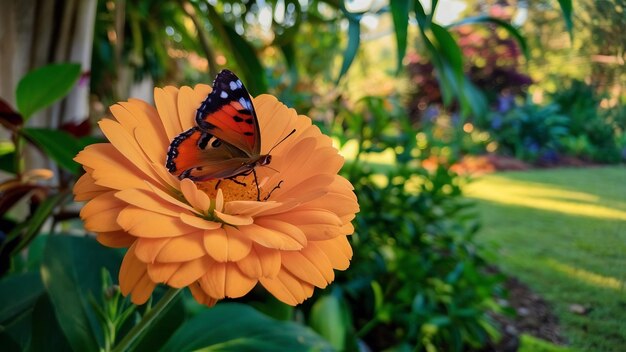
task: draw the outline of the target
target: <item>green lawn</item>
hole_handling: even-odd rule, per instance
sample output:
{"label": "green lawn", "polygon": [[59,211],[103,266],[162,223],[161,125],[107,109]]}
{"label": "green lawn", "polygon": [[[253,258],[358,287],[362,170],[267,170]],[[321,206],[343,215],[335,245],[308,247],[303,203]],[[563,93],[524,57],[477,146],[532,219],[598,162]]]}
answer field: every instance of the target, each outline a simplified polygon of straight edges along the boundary
{"label": "green lawn", "polygon": [[[476,199],[483,222],[483,228],[478,236],[479,241],[496,246],[497,263],[505,273],[516,276],[549,301],[559,319],[564,333],[573,348],[585,351],[626,351],[626,167],[604,167],[603,168],[539,170],[501,173],[480,177],[466,188],[468,197]],[[590,309],[587,315],[578,315],[568,309],[573,304],[580,304]]]}

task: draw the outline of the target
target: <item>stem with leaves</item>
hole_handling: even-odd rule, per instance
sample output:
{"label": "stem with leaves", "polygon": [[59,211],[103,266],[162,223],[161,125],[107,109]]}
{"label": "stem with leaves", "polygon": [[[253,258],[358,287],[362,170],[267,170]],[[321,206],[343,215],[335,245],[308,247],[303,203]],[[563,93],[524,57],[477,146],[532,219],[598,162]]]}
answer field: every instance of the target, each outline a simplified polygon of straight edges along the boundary
{"label": "stem with leaves", "polygon": [[170,288],[156,305],[144,315],[141,321],[131,329],[131,330],[115,347],[112,351],[115,352],[123,352],[129,350],[138,338],[139,338],[146,332],[157,317],[165,311],[169,304],[175,301],[175,299],[182,290],[180,289]]}

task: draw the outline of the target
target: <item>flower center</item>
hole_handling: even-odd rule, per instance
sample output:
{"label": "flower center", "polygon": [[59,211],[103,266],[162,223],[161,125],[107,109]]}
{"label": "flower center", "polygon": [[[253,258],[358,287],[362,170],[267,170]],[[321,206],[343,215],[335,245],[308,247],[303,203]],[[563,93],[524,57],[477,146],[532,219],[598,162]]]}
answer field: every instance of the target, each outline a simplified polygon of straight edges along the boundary
{"label": "flower center", "polygon": [[238,177],[236,182],[230,179],[212,180],[196,182],[198,188],[206,193],[211,199],[215,199],[217,195],[217,188],[222,189],[224,200],[226,202],[238,200],[248,200],[257,201],[257,188],[253,177]]}

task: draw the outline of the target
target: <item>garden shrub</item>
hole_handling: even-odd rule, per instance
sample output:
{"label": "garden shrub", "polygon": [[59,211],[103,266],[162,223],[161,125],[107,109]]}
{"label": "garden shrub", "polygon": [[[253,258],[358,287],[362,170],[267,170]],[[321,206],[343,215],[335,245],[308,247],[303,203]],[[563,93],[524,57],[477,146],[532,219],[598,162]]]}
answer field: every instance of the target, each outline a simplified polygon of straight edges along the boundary
{"label": "garden shrub", "polygon": [[556,159],[561,146],[560,140],[568,135],[570,119],[566,116],[559,113],[559,106],[555,104],[550,104],[543,106],[537,104],[528,99],[521,105],[517,106],[513,104],[509,110],[492,112],[486,119],[478,120],[476,125],[490,132],[492,138],[498,145],[498,151],[502,154],[513,156],[520,159],[535,162],[539,161],[552,162]]}
{"label": "garden shrub", "polygon": [[[479,226],[472,204],[462,198],[461,177],[448,169],[445,165],[439,165],[433,170],[426,170],[419,161],[430,156],[428,141],[416,138],[418,131],[410,126],[408,119],[403,113],[393,114],[386,99],[369,97],[362,100],[363,113],[350,113],[344,126],[348,126],[343,138],[354,136],[359,140],[357,158],[345,168],[347,176],[354,185],[361,209],[352,238],[354,254],[350,270],[339,274],[333,296],[349,303],[350,311],[347,331],[356,331],[343,348],[356,344],[354,337],[360,339],[373,350],[407,347],[411,350],[441,350],[456,351],[483,346],[490,339],[497,339],[498,332],[486,312],[496,307],[493,295],[499,281],[498,277],[486,274],[486,263],[473,238]],[[394,158],[390,167],[364,162],[360,159],[367,154],[391,150]],[[317,320],[315,315],[316,302],[312,309],[313,320]]]}

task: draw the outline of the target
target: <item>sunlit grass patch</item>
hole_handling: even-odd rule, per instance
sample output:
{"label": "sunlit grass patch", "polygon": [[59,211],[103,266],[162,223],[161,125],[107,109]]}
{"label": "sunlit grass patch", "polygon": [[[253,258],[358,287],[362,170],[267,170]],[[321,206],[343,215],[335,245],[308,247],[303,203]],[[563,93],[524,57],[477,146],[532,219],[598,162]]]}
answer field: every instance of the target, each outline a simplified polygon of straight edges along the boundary
{"label": "sunlit grass patch", "polygon": [[[467,195],[477,201],[483,222],[483,228],[478,237],[479,241],[492,244],[497,248],[497,264],[508,274],[518,277],[551,303],[573,348],[589,351],[621,351],[626,341],[626,330],[623,325],[626,315],[626,219],[626,167],[608,167],[604,168],[540,170],[502,173],[482,177],[468,187]],[[586,308],[587,314],[577,314],[569,310],[574,303]]]}

